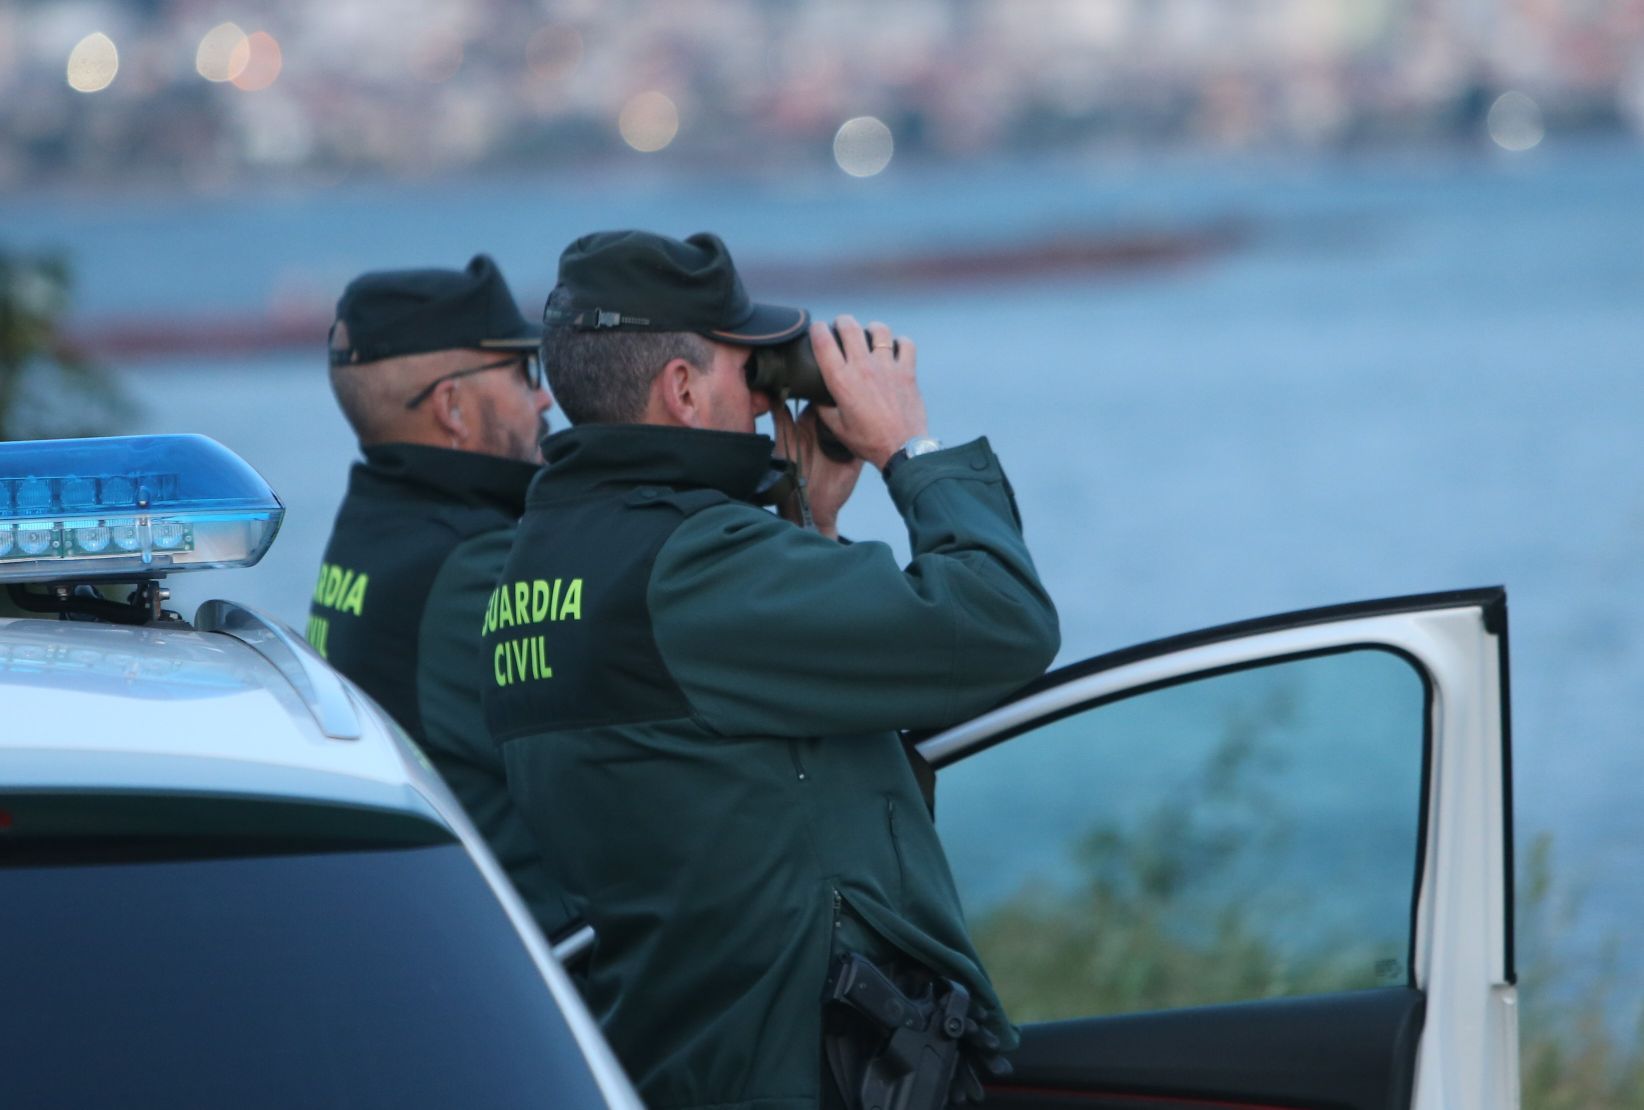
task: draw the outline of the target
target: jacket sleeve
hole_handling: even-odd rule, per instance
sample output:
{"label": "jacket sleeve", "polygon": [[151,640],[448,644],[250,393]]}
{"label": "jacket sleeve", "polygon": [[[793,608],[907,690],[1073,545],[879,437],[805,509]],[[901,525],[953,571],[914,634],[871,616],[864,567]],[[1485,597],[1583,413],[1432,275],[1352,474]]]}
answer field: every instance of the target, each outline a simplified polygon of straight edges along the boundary
{"label": "jacket sleeve", "polygon": [[515,534],[512,527],[470,538],[454,549],[437,574],[423,614],[418,639],[417,693],[425,735],[423,750],[478,828],[546,935],[551,936],[577,916],[541,862],[540,848],[508,793],[500,752],[486,729],[480,693],[490,674],[481,641],[481,626],[489,597],[506,561]]}
{"label": "jacket sleeve", "polygon": [[479,702],[482,680],[487,674],[480,633],[486,605],[511,548],[514,530],[510,527],[471,537],[454,548],[435,576],[425,604],[418,632],[416,690],[428,751],[443,772],[447,761],[455,761],[500,777],[502,761],[486,730]]}
{"label": "jacket sleeve", "polygon": [[1056,612],[1035,571],[1005,475],[984,439],[904,462],[893,471],[889,491],[909,530],[913,560],[903,569],[885,543],[838,544],[746,505],[721,505],[692,515],[663,543],[647,590],[652,626],[663,659],[702,723],[726,735],[812,736],[944,727],[981,712],[1044,671],[1060,646]]}

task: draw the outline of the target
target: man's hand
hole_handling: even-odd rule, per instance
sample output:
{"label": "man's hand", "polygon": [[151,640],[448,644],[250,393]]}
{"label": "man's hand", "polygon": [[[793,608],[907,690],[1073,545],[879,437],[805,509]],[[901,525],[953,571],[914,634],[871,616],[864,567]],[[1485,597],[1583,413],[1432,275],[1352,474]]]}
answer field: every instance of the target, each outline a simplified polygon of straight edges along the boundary
{"label": "man's hand", "polygon": [[826,323],[812,323],[810,337],[822,375],[838,407],[818,409],[818,416],[855,455],[882,469],[891,456],[910,439],[927,433],[925,406],[915,375],[916,352],[911,339],[895,339],[887,325],[872,321],[865,331],[852,316],[842,314],[834,323],[839,336],[837,345]]}
{"label": "man's hand", "polygon": [[[843,463],[832,460],[821,450],[818,441],[818,406],[808,404],[796,423],[786,405],[776,403],[771,410],[775,430],[775,456],[795,461],[804,482],[803,493],[808,498],[812,521],[821,535],[838,539],[837,521],[838,513],[854,489],[862,468],[862,459],[855,458]],[[779,508],[785,518],[796,523],[803,523],[797,501],[797,493]]]}

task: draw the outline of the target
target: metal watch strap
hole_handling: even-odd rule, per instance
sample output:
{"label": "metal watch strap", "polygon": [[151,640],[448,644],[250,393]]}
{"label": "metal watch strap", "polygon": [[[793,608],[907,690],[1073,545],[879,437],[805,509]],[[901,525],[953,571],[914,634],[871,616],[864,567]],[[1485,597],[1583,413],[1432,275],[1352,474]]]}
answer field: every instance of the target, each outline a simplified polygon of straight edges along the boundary
{"label": "metal watch strap", "polygon": [[882,471],[883,477],[888,481],[896,467],[909,458],[941,450],[944,446],[940,440],[927,434],[913,437],[889,457]]}

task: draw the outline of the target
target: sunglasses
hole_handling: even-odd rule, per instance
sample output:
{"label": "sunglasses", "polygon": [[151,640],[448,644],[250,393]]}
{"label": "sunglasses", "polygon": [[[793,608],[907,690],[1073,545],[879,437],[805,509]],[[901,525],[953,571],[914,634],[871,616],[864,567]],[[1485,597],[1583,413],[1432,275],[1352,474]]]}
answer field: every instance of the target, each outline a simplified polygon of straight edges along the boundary
{"label": "sunglasses", "polygon": [[412,410],[428,399],[439,385],[446,381],[497,369],[517,367],[529,389],[533,392],[542,388],[543,374],[541,366],[534,353],[523,353],[479,366],[449,372],[436,378],[404,404],[407,410]]}

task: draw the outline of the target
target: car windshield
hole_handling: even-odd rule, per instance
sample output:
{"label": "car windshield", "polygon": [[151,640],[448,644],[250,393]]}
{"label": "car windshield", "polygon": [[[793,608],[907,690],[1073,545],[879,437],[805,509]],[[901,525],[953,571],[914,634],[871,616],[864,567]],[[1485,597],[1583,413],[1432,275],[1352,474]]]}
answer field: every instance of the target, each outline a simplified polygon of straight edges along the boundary
{"label": "car windshield", "polygon": [[6,845],[0,835],[0,953],[0,1043],[6,1044],[5,1101],[11,1106],[484,1107],[605,1105],[587,1065],[537,967],[497,899],[459,843],[280,843],[265,838],[82,837]]}

